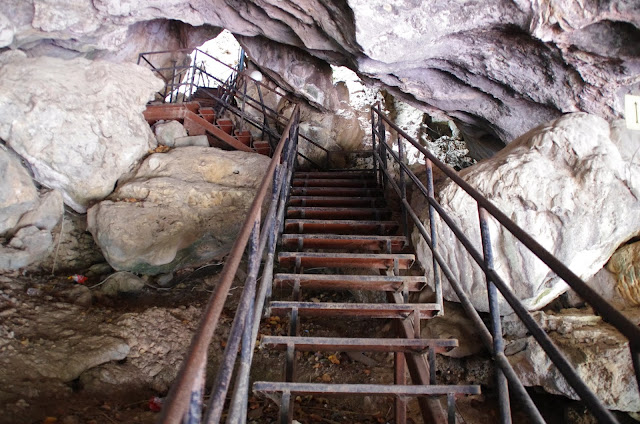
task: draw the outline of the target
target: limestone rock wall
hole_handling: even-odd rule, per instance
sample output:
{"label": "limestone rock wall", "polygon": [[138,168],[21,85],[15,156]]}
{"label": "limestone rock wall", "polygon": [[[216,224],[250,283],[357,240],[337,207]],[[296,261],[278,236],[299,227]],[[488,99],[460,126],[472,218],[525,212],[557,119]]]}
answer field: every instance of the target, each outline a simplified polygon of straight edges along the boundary
{"label": "limestone rock wall", "polygon": [[[134,60],[131,46],[160,47],[164,35],[166,46],[185,45],[225,27],[235,34],[260,38],[244,44],[260,44],[269,39],[278,56],[303,54],[335,64],[349,66],[370,82],[378,84],[427,110],[440,109],[455,118],[476,157],[484,157],[534,127],[567,112],[585,111],[608,119],[621,118],[623,94],[638,88],[640,81],[640,9],[634,0],[618,0],[610,2],[554,0],[550,2],[495,0],[480,2],[469,0],[419,2],[415,1],[351,0],[343,3],[335,0],[269,1],[194,0],[187,3],[177,0],[132,3],[110,0],[68,2],[11,0],[0,5],[0,45],[29,51],[33,54],[109,55],[116,60]],[[283,75],[296,64],[258,60],[273,72]],[[172,26],[164,27],[158,19],[172,20]],[[306,87],[293,85],[303,95]]]}

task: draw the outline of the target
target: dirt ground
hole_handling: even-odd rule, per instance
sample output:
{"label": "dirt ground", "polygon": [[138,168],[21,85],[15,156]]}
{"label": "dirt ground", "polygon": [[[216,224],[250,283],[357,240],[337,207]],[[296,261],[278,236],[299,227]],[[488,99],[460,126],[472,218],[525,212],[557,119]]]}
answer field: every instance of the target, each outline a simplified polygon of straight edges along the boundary
{"label": "dirt ground", "polygon": [[[154,423],[159,415],[152,399],[164,397],[176,375],[204,306],[219,278],[219,267],[213,275],[199,275],[188,270],[176,276],[170,289],[148,284],[136,294],[105,295],[100,291],[100,278],[79,284],[64,276],[46,276],[0,275],[0,423],[52,423],[73,424]],[[347,354],[343,352],[298,352],[298,382],[392,383],[393,357],[389,354]],[[478,357],[462,360],[438,356],[437,372],[438,384],[482,384],[483,395],[461,398],[456,403],[458,423],[481,424],[496,422],[497,415],[487,358]],[[392,399],[377,398],[353,399],[334,397],[300,396],[295,399],[295,418],[300,423],[394,423]],[[301,333],[308,336],[349,335],[364,337],[391,337],[391,323],[387,320],[348,322],[343,320],[316,319],[301,321]],[[207,381],[209,386],[213,380],[242,287],[237,281],[232,288],[209,354]],[[255,353],[252,380],[281,380],[284,361],[282,353],[261,348],[258,343]],[[251,395],[247,422],[254,424],[273,423],[277,421],[278,405],[269,398]],[[286,335],[288,325],[287,318],[271,317],[261,323],[260,335]],[[308,291],[304,293],[306,300],[350,302],[356,300],[351,293],[328,293]],[[409,422],[422,422],[416,401],[409,403]],[[567,402],[541,395],[540,404],[552,404],[567,410]],[[527,419],[516,411],[517,422],[526,423]],[[287,292],[277,292],[278,297],[286,298]],[[570,406],[580,412],[580,406]]]}

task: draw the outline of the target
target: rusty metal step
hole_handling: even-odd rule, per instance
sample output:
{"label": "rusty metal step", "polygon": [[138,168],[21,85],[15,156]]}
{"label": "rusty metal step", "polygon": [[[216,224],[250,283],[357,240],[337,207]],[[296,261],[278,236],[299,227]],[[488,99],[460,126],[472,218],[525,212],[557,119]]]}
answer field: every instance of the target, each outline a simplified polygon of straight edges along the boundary
{"label": "rusty metal step", "polygon": [[387,235],[397,232],[399,225],[396,221],[370,221],[348,220],[322,220],[300,219],[286,219],[284,226],[285,232],[292,233],[306,233],[341,234],[370,234]]}
{"label": "rusty metal step", "polygon": [[329,207],[292,207],[287,208],[287,218],[329,219],[337,220],[340,219],[373,219],[377,220],[388,219],[391,215],[392,211],[387,208],[361,208]]}
{"label": "rusty metal step", "polygon": [[429,318],[433,316],[435,312],[440,311],[440,305],[433,303],[400,304],[388,303],[324,303],[304,302],[282,301],[275,301],[270,303],[271,315],[286,316],[293,308],[297,309],[299,316],[331,316],[371,318],[391,319],[395,318],[402,319],[409,317],[416,311],[420,314],[420,318]]}
{"label": "rusty metal step", "polygon": [[256,151],[261,154],[268,156],[271,154],[271,148],[268,142],[263,140],[259,140],[257,141],[253,141],[253,146]]}
{"label": "rusty metal step", "polygon": [[277,255],[281,266],[296,266],[297,264],[303,267],[336,267],[380,269],[392,269],[396,263],[399,269],[409,269],[415,260],[415,255],[411,254],[369,254],[347,253],[295,252],[281,252]]}
{"label": "rusty metal step", "polygon": [[300,395],[348,395],[371,396],[390,396],[394,397],[403,396],[425,396],[436,395],[434,396],[463,394],[468,395],[473,395],[480,394],[480,385],[391,385],[369,384],[336,384],[314,383],[272,382],[260,381],[253,384],[253,391],[263,393],[286,393]]}
{"label": "rusty metal step", "polygon": [[398,253],[408,244],[405,236],[354,235],[328,234],[282,234],[282,245],[288,248],[296,248],[300,250],[304,248],[323,249],[349,249],[379,251],[387,253]]}
{"label": "rusty metal step", "polygon": [[278,287],[287,286],[294,286],[297,280],[300,284],[300,288],[317,289],[342,290],[359,290],[380,291],[397,292],[402,291],[405,286],[409,292],[417,292],[422,290],[427,284],[425,276],[381,276],[359,275],[339,275],[317,274],[297,274],[279,273],[274,276],[273,284]]}
{"label": "rusty metal step", "polygon": [[389,352],[422,353],[426,352],[429,348],[433,348],[436,353],[446,352],[458,346],[458,340],[454,339],[425,339],[419,338],[413,339],[391,338],[350,338],[328,337],[301,337],[279,336],[264,336],[261,340],[261,346],[278,350],[286,350],[289,344],[293,344],[295,351],[335,351],[344,352],[348,351],[367,352]]}
{"label": "rusty metal step", "polygon": [[217,126],[223,131],[228,134],[231,135],[233,130],[233,123],[230,119],[226,119],[222,118],[216,121]]}
{"label": "rusty metal step", "polygon": [[341,207],[380,207],[386,205],[386,201],[381,197],[356,197],[334,196],[290,196],[288,206],[295,206],[326,207],[330,206]]}
{"label": "rusty metal step", "polygon": [[294,177],[292,181],[292,187],[340,187],[375,188],[379,186],[375,179],[366,180],[362,179],[337,179],[333,178],[319,179],[300,179]]}
{"label": "rusty metal step", "polygon": [[342,187],[291,187],[291,195],[296,196],[338,196],[361,197],[374,197],[378,196],[382,198],[383,192],[380,188]]}
{"label": "rusty metal step", "polygon": [[341,179],[374,179],[375,177],[372,171],[368,170],[363,170],[359,171],[321,171],[301,172],[297,172],[294,174],[294,178],[299,179],[315,179],[319,178],[324,179],[332,178]]}

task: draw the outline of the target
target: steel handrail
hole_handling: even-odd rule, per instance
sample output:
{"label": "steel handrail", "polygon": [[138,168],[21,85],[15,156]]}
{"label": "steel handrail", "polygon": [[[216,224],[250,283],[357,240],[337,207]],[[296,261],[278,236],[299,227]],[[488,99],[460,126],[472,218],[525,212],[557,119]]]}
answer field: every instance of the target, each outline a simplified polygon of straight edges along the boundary
{"label": "steel handrail", "polygon": [[[497,364],[536,422],[544,422],[503,353],[503,346],[496,292],[492,292],[492,288],[497,288],[572,387],[595,416],[603,422],[617,422],[612,414],[608,411],[580,378],[570,364],[544,331],[537,324],[526,309],[495,271],[492,261],[491,242],[487,228],[488,217],[491,216],[499,222],[552,270],[580,294],[606,320],[628,338],[632,361],[636,372],[636,378],[640,379],[640,367],[637,352],[640,341],[640,330],[630,321],[616,310],[512,221],[487,199],[457,175],[455,171],[440,161],[430,152],[418,143],[385,116],[378,106],[371,108],[373,153],[374,157],[374,170],[383,184],[390,183],[402,201],[403,216],[409,215],[432,251],[434,262],[434,276],[438,276],[437,263],[451,284],[471,320],[479,327],[481,338],[493,356]],[[486,275],[488,285],[494,338],[490,333],[437,249],[435,237],[434,211],[441,217]],[[432,163],[439,168],[474,199],[478,205],[484,255],[478,251],[437,202],[433,194]],[[428,200],[431,234],[430,236],[407,201],[403,178],[405,173]],[[426,155],[427,189],[418,178],[402,160],[402,138]],[[386,159],[389,155],[399,166],[401,175],[400,187],[393,179],[387,169]],[[386,142],[386,129],[384,123],[398,133],[398,155]],[[510,422],[510,413],[503,407],[501,413],[501,422]],[[504,391],[498,394],[502,402],[508,405],[508,393]],[[375,115],[379,120],[376,126]]]}
{"label": "steel handrail", "polygon": [[[234,363],[243,328],[253,328],[253,322],[244,320],[248,316],[252,316],[252,300],[255,295],[255,286],[260,260],[267,238],[272,236],[277,224],[275,216],[281,219],[271,206],[267,222],[272,222],[269,232],[263,232],[263,236],[259,240],[261,212],[264,201],[277,169],[288,169],[290,178],[291,153],[285,157],[287,165],[283,168],[281,163],[283,151],[292,152],[297,142],[297,124],[299,116],[299,106],[296,106],[273,155],[266,173],[249,210],[244,223],[225,263],[218,285],[210,297],[179,373],[166,399],[160,420],[163,423],[180,423],[186,415],[191,422],[200,422],[204,380],[204,372],[207,360],[207,351],[217,327],[220,316],[244,252],[250,246],[249,263],[249,271],[242,297],[232,328],[232,335],[229,340],[223,356],[223,364]],[[224,374],[216,380],[225,383],[223,399],[231,376],[226,374],[228,367],[222,366],[219,371]],[[284,172],[279,170],[277,187],[287,186],[282,180]],[[275,249],[275,244],[270,241],[268,246]],[[207,417],[208,422],[216,422]]]}

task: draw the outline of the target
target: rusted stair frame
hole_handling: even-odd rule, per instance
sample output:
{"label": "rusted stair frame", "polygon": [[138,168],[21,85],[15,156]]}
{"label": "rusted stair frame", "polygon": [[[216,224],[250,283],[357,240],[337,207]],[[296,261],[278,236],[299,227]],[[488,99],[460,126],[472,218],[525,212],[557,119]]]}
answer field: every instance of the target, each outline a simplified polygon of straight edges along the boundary
{"label": "rusted stair frame", "polygon": [[[428,363],[422,355],[406,355],[402,349],[394,353],[395,365],[394,369],[395,383],[401,385],[406,384],[405,376],[406,372],[405,363],[408,367],[413,381],[418,381],[423,386],[427,384],[435,384],[435,376],[434,369],[436,348],[430,347],[428,351]],[[447,417],[436,399],[428,398],[422,396],[418,398],[423,415],[428,422],[443,422],[447,419],[451,422],[455,422],[455,413],[453,401],[454,393],[447,393],[448,408]],[[420,321],[423,311],[416,310],[411,314],[399,315],[406,319],[397,320],[399,333],[403,334],[406,340],[418,340],[420,336]],[[271,312],[282,313],[282,305],[287,304],[285,309],[291,310],[291,324],[290,333],[296,335],[299,328],[300,307],[304,310],[308,308],[323,309],[312,304],[305,304],[297,303],[298,307],[293,306],[296,302],[271,302]],[[295,258],[295,274],[290,274],[294,280],[294,299],[299,300],[300,296],[300,279],[295,279],[296,275],[308,275],[302,273],[302,257],[310,255],[294,255],[280,254],[281,259],[284,256]],[[295,374],[295,344],[288,343],[285,349],[287,351],[285,373],[286,381],[291,381]],[[408,297],[408,285],[402,284],[402,294],[396,292],[387,294],[390,303],[380,309],[394,310],[393,304],[399,305],[406,304]],[[291,422],[292,403],[291,392],[282,392],[281,409],[281,422]],[[397,422],[406,422],[406,395],[396,395],[395,410]],[[400,262],[396,259],[391,266],[386,266],[390,275],[399,277]],[[264,391],[269,388],[269,383],[256,383],[253,390]],[[387,260],[392,252],[391,241],[381,244],[381,250],[388,249]],[[385,311],[375,311],[381,316],[398,317],[391,312],[385,315]],[[341,350],[335,347],[344,347],[329,343],[332,350]],[[319,173],[307,176],[314,178],[318,177]],[[293,186],[308,186],[299,182]],[[298,241],[297,247],[300,249],[304,246]],[[319,182],[314,180],[313,185],[320,186]],[[378,263],[374,266],[385,268],[382,264]],[[338,188],[341,184],[328,184]],[[340,343],[337,338],[332,338],[334,342]],[[275,285],[278,280],[278,274],[274,280]],[[304,233],[296,235],[304,238]],[[357,186],[359,185],[350,183],[346,185]],[[356,306],[349,309],[358,310]],[[371,184],[361,184],[366,187]],[[269,344],[269,337],[265,340]],[[329,385],[326,390],[331,390]]]}
{"label": "rusted stair frame", "polygon": [[199,106],[195,102],[195,108],[193,102],[173,105],[149,105],[143,114],[147,121],[170,120],[182,120],[187,127],[191,123],[198,125],[215,137],[237,150],[248,152],[256,152],[253,148],[249,147],[220,128],[194,112]]}

